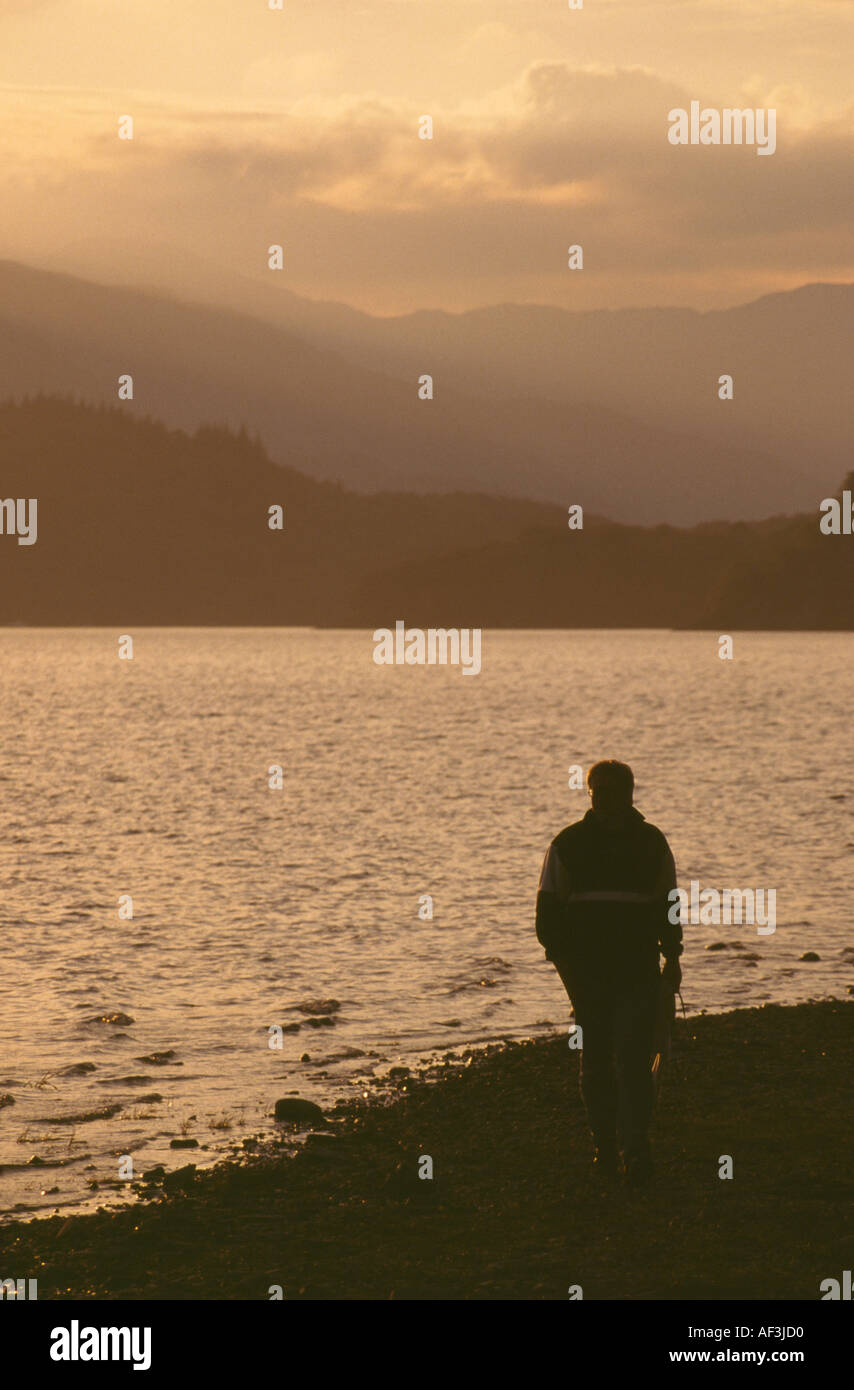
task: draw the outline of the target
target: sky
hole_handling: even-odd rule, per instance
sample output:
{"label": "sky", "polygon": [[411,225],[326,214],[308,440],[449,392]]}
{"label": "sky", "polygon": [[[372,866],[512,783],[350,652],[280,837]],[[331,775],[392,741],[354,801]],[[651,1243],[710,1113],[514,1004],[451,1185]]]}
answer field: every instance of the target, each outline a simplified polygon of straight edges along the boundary
{"label": "sky", "polygon": [[[282,244],[286,287],[313,299],[335,299],[382,316],[425,308],[460,310],[513,300],[588,309],[644,305],[723,307],[812,281],[854,280],[851,191],[854,186],[854,0],[586,0],[579,11],[563,0],[284,0],[281,12],[262,0],[0,0],[0,256],[103,279],[181,287],[198,271],[212,287],[236,276],[265,280],[268,245]],[[696,100],[706,107],[775,107],[778,150],[764,159],[751,147],[675,147],[667,141],[668,112]],[[134,140],[118,140],[118,117],[134,116]],[[568,246],[583,245],[584,270],[567,268]],[[433,117],[434,139],[417,138],[422,115]]]}

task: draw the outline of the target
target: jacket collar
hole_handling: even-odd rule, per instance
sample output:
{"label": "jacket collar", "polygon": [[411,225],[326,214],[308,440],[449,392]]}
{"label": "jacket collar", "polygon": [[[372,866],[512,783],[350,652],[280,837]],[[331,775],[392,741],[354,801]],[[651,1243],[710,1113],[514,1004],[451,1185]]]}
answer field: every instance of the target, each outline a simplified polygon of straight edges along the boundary
{"label": "jacket collar", "polygon": [[[643,814],[638,811],[636,807],[632,806],[627,812],[625,820],[626,825],[636,825],[645,820]],[[595,828],[601,828],[603,824],[591,806],[587,811],[582,819],[589,825]]]}

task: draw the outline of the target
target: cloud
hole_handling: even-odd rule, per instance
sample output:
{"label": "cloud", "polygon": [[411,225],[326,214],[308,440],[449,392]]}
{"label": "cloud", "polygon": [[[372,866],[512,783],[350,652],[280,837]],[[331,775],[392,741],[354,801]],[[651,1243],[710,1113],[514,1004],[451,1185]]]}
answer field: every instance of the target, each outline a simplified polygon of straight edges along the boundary
{"label": "cloud", "polygon": [[[548,61],[531,64],[512,84],[456,109],[428,109],[371,94],[293,101],[287,110],[165,110],[154,101],[65,97],[67,117],[50,125],[48,106],[28,105],[29,139],[22,109],[17,108],[19,141],[0,176],[0,190],[31,224],[39,186],[70,227],[113,227],[118,252],[123,238],[162,237],[191,245],[210,237],[234,259],[254,243],[287,242],[294,289],[357,300],[347,288],[371,284],[379,307],[435,302],[443,283],[455,303],[468,287],[469,302],[530,297],[564,300],[569,294],[565,247],[578,240],[604,297],[635,278],[646,287],[686,286],[713,278],[729,286],[757,277],[837,278],[854,270],[854,245],[848,195],[854,174],[851,110],[810,124],[795,91],[790,122],[785,89],[778,90],[778,149],[773,158],[759,159],[751,148],[672,147],[667,140],[667,113],[673,106],[764,104],[760,87],[750,92],[692,92],[646,68],[607,68]],[[117,141],[114,120],[123,110],[135,111],[135,141]],[[425,113],[434,117],[434,140],[418,140],[418,119]]]}

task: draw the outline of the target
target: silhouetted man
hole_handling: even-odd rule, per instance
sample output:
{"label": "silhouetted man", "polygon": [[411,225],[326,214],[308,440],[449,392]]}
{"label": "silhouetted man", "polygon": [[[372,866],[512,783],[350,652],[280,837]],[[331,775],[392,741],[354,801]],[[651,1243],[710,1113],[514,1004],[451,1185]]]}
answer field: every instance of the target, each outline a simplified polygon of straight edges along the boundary
{"label": "silhouetted man", "polygon": [[[651,1170],[648,1134],[653,1102],[651,1054],[658,1000],[662,986],[676,992],[681,982],[682,930],[668,920],[670,890],[677,886],[674,860],[664,835],[633,807],[634,777],[628,765],[612,760],[595,763],[586,775],[592,804],[583,819],[564,829],[549,846],[542,869],[536,909],[536,935],[565,983],[581,1033],[581,1089],[596,1147],[594,1166],[606,1176],[618,1172],[618,1136],[622,1146],[626,1179],[632,1186],[646,1183]],[[664,955],[664,970],[659,974],[659,955]]]}

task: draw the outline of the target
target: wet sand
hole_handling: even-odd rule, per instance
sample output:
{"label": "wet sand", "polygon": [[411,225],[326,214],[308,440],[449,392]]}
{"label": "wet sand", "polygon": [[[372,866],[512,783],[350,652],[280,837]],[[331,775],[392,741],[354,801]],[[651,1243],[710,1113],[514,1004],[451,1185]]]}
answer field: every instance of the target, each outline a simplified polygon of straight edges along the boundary
{"label": "wet sand", "polygon": [[[648,1192],[634,1195],[592,1175],[590,1142],[577,1089],[577,1057],[563,1036],[461,1055],[419,1075],[395,1077],[389,1095],[338,1105],[295,1157],[289,1153],[292,1132],[282,1125],[282,1141],[199,1175],[189,1168],[147,1184],[148,1199],[127,1208],[71,1218],[57,1217],[0,1227],[0,1278],[37,1278],[39,1298],[266,1299],[277,1285],[286,1299],[567,1299],[570,1286],[581,1285],[584,1299],[819,1299],[821,1282],[854,1267],[852,1144],[854,1053],[854,1003],[830,1001],[789,1007],[774,1006],[677,1021],[673,1060],[663,1082],[654,1125],[655,1174]],[[733,1180],[718,1177],[722,1154],[733,1157]],[[425,1154],[433,1160],[433,1179],[418,1177]]]}

